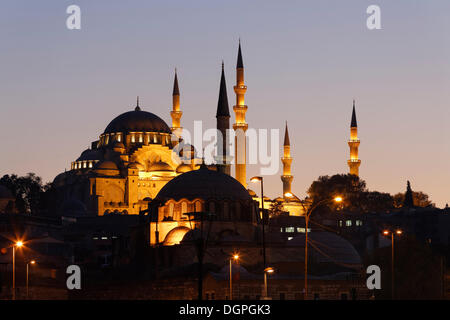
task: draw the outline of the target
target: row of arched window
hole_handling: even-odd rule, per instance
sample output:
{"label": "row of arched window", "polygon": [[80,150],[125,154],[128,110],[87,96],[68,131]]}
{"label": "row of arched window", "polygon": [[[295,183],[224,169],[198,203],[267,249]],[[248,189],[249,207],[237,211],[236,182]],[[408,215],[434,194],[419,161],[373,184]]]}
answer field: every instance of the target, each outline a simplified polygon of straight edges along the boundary
{"label": "row of arched window", "polygon": [[[160,133],[140,132],[131,132],[124,138],[130,143],[141,143],[145,145],[154,144],[169,145],[171,138],[169,134]],[[100,136],[100,140],[99,144],[102,146],[106,146],[115,142],[123,142],[124,140],[123,133],[109,133]]]}
{"label": "row of arched window", "polygon": [[81,169],[86,169],[93,168],[96,163],[100,161],[98,160],[87,160],[85,161],[75,161],[71,163],[71,168],[72,170]]}

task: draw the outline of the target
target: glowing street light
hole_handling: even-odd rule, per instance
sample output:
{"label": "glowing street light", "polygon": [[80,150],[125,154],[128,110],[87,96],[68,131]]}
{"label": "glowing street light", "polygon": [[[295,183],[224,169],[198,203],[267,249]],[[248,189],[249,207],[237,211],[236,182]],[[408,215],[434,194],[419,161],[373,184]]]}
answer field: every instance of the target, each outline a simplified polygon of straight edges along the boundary
{"label": "glowing street light", "polygon": [[[304,287],[305,285],[304,292],[304,297],[305,301],[307,299],[308,287],[308,274],[307,276],[308,268],[308,232],[309,218],[313,211],[321,204],[325,202],[328,202],[333,201],[337,203],[343,202],[343,198],[341,196],[337,196],[331,199],[324,199],[316,203],[313,207],[306,209],[303,203],[304,202],[300,202],[302,206],[305,213],[305,257],[304,262],[305,260],[304,271],[304,276],[305,282]],[[293,197],[293,193],[288,192],[284,195],[289,198]]]}
{"label": "glowing street light", "polygon": [[29,296],[29,264],[33,265],[37,263],[36,262],[35,260],[33,260],[29,261],[26,265],[26,290],[27,300]]}
{"label": "glowing street light", "polygon": [[271,267],[269,267],[264,270],[264,300],[269,300],[268,294],[268,290],[267,275],[270,274],[274,273],[276,271]]}
{"label": "glowing street light", "polygon": [[21,248],[23,245],[23,241],[19,240],[20,241],[15,242],[12,247],[13,263],[13,299],[14,301],[16,296],[15,283],[15,252],[16,248]]}
{"label": "glowing street light", "polygon": [[391,235],[391,295],[393,300],[394,298],[394,293],[395,295],[394,286],[394,251],[394,234],[396,234],[399,236],[404,232],[400,229],[398,229],[394,232],[389,230],[384,230],[383,233],[386,236]]}
{"label": "glowing street light", "polygon": [[240,256],[238,254],[234,254],[231,258],[230,256],[229,263],[230,281],[230,285],[229,292],[230,290],[229,297],[230,295],[230,300],[233,300],[232,295],[232,260],[234,260],[237,264]]}

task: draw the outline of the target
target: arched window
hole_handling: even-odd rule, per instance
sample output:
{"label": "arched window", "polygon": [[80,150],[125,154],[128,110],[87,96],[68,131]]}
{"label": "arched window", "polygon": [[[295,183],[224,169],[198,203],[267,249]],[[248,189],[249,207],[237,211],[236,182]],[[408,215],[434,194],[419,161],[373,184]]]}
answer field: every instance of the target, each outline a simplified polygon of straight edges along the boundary
{"label": "arched window", "polygon": [[197,201],[195,204],[195,212],[201,212],[202,210],[202,206],[200,201]]}
{"label": "arched window", "polygon": [[183,201],[181,205],[181,212],[182,216],[183,214],[188,212],[188,208],[187,210],[188,205],[187,202]]}
{"label": "arched window", "polygon": [[174,204],[172,201],[169,205],[169,215],[167,216],[172,217],[173,217],[174,213]]}
{"label": "arched window", "polygon": [[226,220],[231,220],[231,213],[229,209],[229,204],[228,202],[224,202],[223,207],[223,219]]}

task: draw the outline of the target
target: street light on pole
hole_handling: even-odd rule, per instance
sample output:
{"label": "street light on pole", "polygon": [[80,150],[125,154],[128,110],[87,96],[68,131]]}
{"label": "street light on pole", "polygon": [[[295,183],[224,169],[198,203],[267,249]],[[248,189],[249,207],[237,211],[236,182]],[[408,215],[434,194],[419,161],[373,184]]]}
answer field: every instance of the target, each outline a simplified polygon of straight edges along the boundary
{"label": "street light on pole", "polygon": [[261,186],[261,206],[262,226],[262,236],[263,254],[263,262],[264,270],[266,267],[266,256],[265,237],[265,223],[264,204],[263,184],[263,177],[261,176],[255,176],[250,179],[250,181],[256,183],[256,182],[260,182]]}
{"label": "street light on pole", "polygon": [[267,275],[273,273],[275,270],[273,268],[269,267],[264,270],[264,300],[270,300],[268,296],[268,286]]}
{"label": "street light on pole", "polygon": [[14,301],[16,297],[15,280],[15,253],[16,247],[19,248],[23,246],[23,242],[19,240],[13,244],[12,250],[13,260],[13,299]]}
{"label": "street light on pole", "polygon": [[[339,203],[343,201],[343,199],[341,196],[337,196],[331,199],[324,199],[316,203],[313,207],[309,207],[307,210],[302,202],[300,202],[302,206],[305,213],[304,215],[305,217],[305,255],[304,262],[305,260],[304,269],[304,300],[308,299],[307,298],[308,290],[308,238],[308,232],[309,218],[313,211],[321,204],[332,201]],[[294,197],[292,193],[289,192],[284,194],[288,198]]]}
{"label": "street light on pole", "polygon": [[395,295],[394,274],[394,248],[394,234],[396,234],[399,236],[404,232],[400,229],[398,229],[394,232],[389,230],[384,230],[383,233],[386,236],[391,235],[391,296],[392,298],[390,299],[394,300]]}
{"label": "street light on pole", "polygon": [[32,261],[27,262],[26,267],[26,294],[28,300],[29,294],[29,264],[33,265],[37,262],[34,260],[30,260]]}
{"label": "street light on pole", "polygon": [[238,262],[239,256],[238,254],[234,254],[229,260],[229,269],[230,275],[229,292],[230,300],[233,300],[232,295],[232,260],[235,260],[233,261]]}

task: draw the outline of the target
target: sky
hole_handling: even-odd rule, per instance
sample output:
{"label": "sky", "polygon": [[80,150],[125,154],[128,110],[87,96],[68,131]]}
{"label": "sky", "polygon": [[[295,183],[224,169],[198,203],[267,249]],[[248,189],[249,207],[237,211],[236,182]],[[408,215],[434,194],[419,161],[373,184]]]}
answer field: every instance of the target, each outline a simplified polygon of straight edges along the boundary
{"label": "sky", "polygon": [[[253,128],[284,130],[284,123],[288,120],[292,153],[293,193],[303,198],[311,182],[320,176],[348,172],[348,142],[352,103],[355,98],[360,141],[360,175],[370,190],[395,193],[404,191],[409,179],[414,190],[426,192],[440,208],[450,201],[450,0],[421,1],[413,0],[384,1],[378,0],[252,1],[248,0],[206,1],[110,1],[102,0],[40,1],[4,0],[0,4],[0,174],[35,172],[48,182],[67,168],[99,136],[114,117],[133,108],[138,94],[143,109],[159,115],[170,125],[171,98],[174,68],[177,68],[181,94],[182,126],[191,131],[195,120],[203,120],[203,127],[214,127],[219,88],[221,61],[224,59],[230,112],[235,100],[233,90],[238,40],[241,39],[247,89],[247,123]],[[73,3],[81,7],[81,30],[66,29],[66,8]],[[281,171],[265,177],[265,193],[272,198],[282,194]],[[366,25],[367,7],[376,3],[381,9],[381,30],[369,30]],[[246,172],[248,177],[259,173],[259,165],[251,165]]]}

